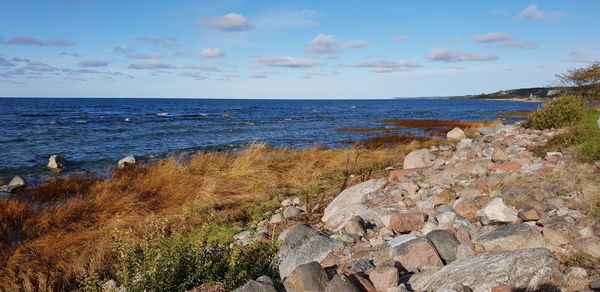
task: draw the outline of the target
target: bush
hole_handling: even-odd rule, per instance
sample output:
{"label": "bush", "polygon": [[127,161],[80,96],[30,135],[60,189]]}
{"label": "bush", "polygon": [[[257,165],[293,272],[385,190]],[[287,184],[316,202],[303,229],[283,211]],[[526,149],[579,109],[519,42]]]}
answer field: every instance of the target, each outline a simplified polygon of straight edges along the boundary
{"label": "bush", "polygon": [[274,276],[270,265],[276,253],[275,245],[259,242],[243,246],[231,246],[225,242],[207,242],[208,235],[186,235],[175,235],[155,241],[144,247],[129,247],[125,249],[117,275],[117,279],[130,291],[185,291],[202,284],[217,282],[223,283],[229,289],[233,289],[244,284],[249,280],[257,278],[262,275]]}
{"label": "bush", "polygon": [[526,124],[528,127],[540,130],[552,128],[558,128],[572,126],[581,120],[585,114],[585,104],[583,100],[573,95],[564,95],[553,100],[546,104],[541,108],[531,114]]}

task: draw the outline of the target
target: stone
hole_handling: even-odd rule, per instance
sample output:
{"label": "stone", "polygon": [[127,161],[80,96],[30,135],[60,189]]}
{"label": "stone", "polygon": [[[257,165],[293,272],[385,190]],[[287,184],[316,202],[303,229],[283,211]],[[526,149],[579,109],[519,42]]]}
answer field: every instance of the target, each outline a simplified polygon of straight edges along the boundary
{"label": "stone", "polygon": [[494,198],[482,209],[478,211],[478,216],[484,221],[496,223],[514,223],[519,222],[518,213],[516,209],[512,207],[506,206],[501,198]]}
{"label": "stone", "polygon": [[449,203],[456,198],[456,193],[450,190],[445,189],[433,195],[429,198],[429,201],[435,206]]}
{"label": "stone", "polygon": [[424,167],[422,168],[402,169],[394,170],[390,171],[389,175],[388,176],[388,181],[391,182],[398,182],[405,178],[414,174],[420,174],[429,167]]}
{"label": "stone", "polygon": [[128,166],[129,165],[135,164],[137,163],[137,159],[132,155],[128,155],[130,156],[127,156],[118,161],[117,165],[119,169],[122,169]]}
{"label": "stone", "polygon": [[592,227],[588,226],[587,227],[579,229],[578,232],[582,238],[589,238],[594,236],[594,232]]}
{"label": "stone", "polygon": [[513,286],[511,285],[502,285],[494,287],[491,290],[491,292],[515,292],[515,290]]}
{"label": "stone", "polygon": [[434,160],[435,160],[435,156],[431,154],[428,149],[419,149],[411,152],[405,156],[403,164],[403,169],[408,169],[428,167],[432,165]]}
{"label": "stone", "polygon": [[282,214],[281,213],[277,213],[273,215],[269,221],[270,224],[277,224],[283,222],[284,218]]}
{"label": "stone", "polygon": [[371,262],[371,261],[365,259],[361,259],[351,263],[349,268],[354,272],[364,274],[368,271],[367,270],[371,269],[375,267]]}
{"label": "stone", "polygon": [[344,225],[344,230],[347,234],[356,236],[363,237],[367,235],[367,232],[365,228],[365,223],[363,219],[359,216],[355,216],[354,218]]}
{"label": "stone", "polygon": [[267,276],[262,276],[255,280],[251,280],[249,281],[244,285],[232,291],[237,292],[277,292],[277,290],[275,289],[273,281]]}
{"label": "stone", "polygon": [[483,233],[483,234],[473,240],[473,243],[481,245],[487,252],[510,251],[521,249],[544,247],[544,240],[541,234],[537,230],[526,224],[523,223],[519,224],[503,225],[491,231]]}
{"label": "stone", "polygon": [[286,229],[279,235],[278,239],[281,243],[281,247],[293,247],[297,246],[301,244],[308,238],[314,235],[318,234],[318,232],[306,224],[304,223],[299,223]]}
{"label": "stone", "polygon": [[426,237],[433,245],[438,253],[441,259],[447,264],[452,262],[457,259],[457,254],[460,243],[456,238],[453,233],[446,230],[435,230],[428,233]]}
{"label": "stone", "polygon": [[399,263],[403,269],[409,272],[416,272],[421,269],[435,267],[442,267],[443,264],[437,252],[427,238],[422,237],[410,240],[394,247],[388,247],[378,252],[374,257],[374,262],[376,266],[395,265],[395,263]]}
{"label": "stone", "polygon": [[461,140],[465,138],[466,138],[466,136],[465,134],[460,128],[456,127],[450,131],[446,134],[448,140]]}
{"label": "stone", "polygon": [[361,292],[361,289],[360,289],[352,282],[350,278],[345,275],[341,274],[336,274],[329,282],[325,290],[325,292],[340,292],[344,291],[353,292]]}
{"label": "stone", "polygon": [[470,222],[474,223],[475,222],[477,221],[477,214],[479,207],[475,202],[461,198],[455,202],[452,208],[453,208],[454,212]]}
{"label": "stone", "polygon": [[283,213],[283,217],[287,219],[290,218],[297,216],[302,213],[302,210],[298,208],[291,206],[285,209]]}
{"label": "stone", "polygon": [[596,237],[590,237],[592,238],[588,238],[578,241],[574,244],[575,248],[586,255],[591,257],[595,259],[600,259],[600,239]]}
{"label": "stone", "polygon": [[67,164],[66,160],[60,156],[58,155],[51,155],[49,158],[47,165],[48,169],[52,170],[53,171],[61,171],[65,169]]}
{"label": "stone", "polygon": [[494,162],[504,162],[508,161],[508,154],[506,153],[506,149],[502,147],[495,147],[491,157],[491,160]]}
{"label": "stone", "polygon": [[547,152],[545,158],[545,160],[551,162],[555,163],[559,161],[563,156],[564,155],[560,152]]}
{"label": "stone", "polygon": [[516,162],[503,162],[499,164],[497,164],[492,166],[492,170],[499,170],[503,172],[509,172],[521,169],[522,165],[520,163]]}
{"label": "stone", "polygon": [[17,175],[6,185],[4,185],[0,186],[0,193],[10,193],[14,191],[15,190],[20,189],[25,187],[27,183],[26,183],[25,179],[18,175]]}
{"label": "stone", "polygon": [[427,220],[427,214],[420,212],[413,212],[411,213],[395,213],[390,216],[389,221],[389,226],[394,232],[401,233],[405,233],[413,231],[419,231]]}
{"label": "stone", "polygon": [[101,291],[106,292],[117,292],[122,290],[120,289],[119,288],[119,284],[116,280],[110,279],[103,283],[101,287]]}
{"label": "stone", "polygon": [[319,291],[324,291],[328,285],[328,278],[325,271],[318,262],[313,261],[298,266],[293,270],[285,280],[283,284],[287,292],[296,292]]}
{"label": "stone", "polygon": [[325,224],[333,216],[338,212],[343,209],[351,205],[355,204],[359,204],[365,202],[368,194],[377,192],[381,192],[381,188],[387,183],[386,179],[373,179],[358,184],[348,188],[343,191],[325,208],[322,220]]}
{"label": "stone", "polygon": [[246,244],[250,242],[253,236],[254,235],[252,231],[242,231],[240,232],[235,234],[233,237],[234,240],[243,244]]}
{"label": "stone", "polygon": [[333,240],[325,236],[319,234],[311,237],[304,241],[299,245],[293,248],[288,249],[287,253],[281,257],[281,260],[279,266],[279,271],[281,279],[286,278],[297,266],[314,261],[319,262],[323,261],[331,252],[337,248],[340,248],[344,246],[343,242]]}
{"label": "stone", "polygon": [[408,234],[403,234],[395,237],[388,242],[388,245],[393,248],[400,245],[413,239],[415,239],[418,237],[415,235],[410,233]]}
{"label": "stone", "polygon": [[566,245],[570,243],[571,239],[567,234],[560,230],[554,230],[550,228],[544,228],[542,232],[544,241],[549,245],[554,246],[561,246]]}
{"label": "stone", "polygon": [[562,287],[563,277],[559,268],[559,264],[550,251],[544,248],[536,248],[504,252],[488,253],[455,261],[433,273],[413,276],[410,281],[415,291],[444,291],[444,289],[450,289],[457,283],[470,287],[474,292],[489,291],[495,287],[502,285],[510,285],[521,291],[553,291]]}
{"label": "stone", "polygon": [[378,292],[386,292],[388,288],[398,287],[399,281],[399,273],[398,269],[392,266],[386,266],[384,267],[379,267],[372,269],[367,272],[371,281]]}
{"label": "stone", "polygon": [[540,219],[541,217],[541,212],[534,208],[530,208],[523,210],[519,211],[518,215],[519,219],[523,220],[524,221],[536,221]]}
{"label": "stone", "polygon": [[590,289],[590,280],[588,276],[587,272],[584,268],[578,267],[572,267],[568,269],[568,270],[565,276],[565,287],[567,291],[585,291]]}

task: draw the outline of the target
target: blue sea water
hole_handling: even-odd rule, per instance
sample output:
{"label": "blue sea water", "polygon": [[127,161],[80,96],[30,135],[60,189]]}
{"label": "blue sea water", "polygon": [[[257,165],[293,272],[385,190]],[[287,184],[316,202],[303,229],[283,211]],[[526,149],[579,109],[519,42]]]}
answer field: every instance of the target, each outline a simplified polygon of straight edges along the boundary
{"label": "blue sea water", "polygon": [[[121,158],[127,155],[134,155],[144,157],[162,156],[168,153],[199,150],[214,150],[244,145],[256,141],[278,146],[293,147],[325,146],[330,147],[346,147],[350,140],[356,141],[371,137],[377,133],[338,133],[335,129],[347,127],[380,127],[388,125],[380,121],[389,119],[493,120],[499,116],[498,111],[535,109],[539,104],[504,101],[445,99],[336,100],[228,100],[206,99],[121,99],[64,98],[0,98],[0,176],[6,177],[18,174],[34,178],[51,175],[45,167],[50,154],[59,154],[70,161],[70,171],[85,171],[104,174]],[[414,130],[397,128],[394,133],[404,133]],[[231,118],[223,118],[226,113]]]}

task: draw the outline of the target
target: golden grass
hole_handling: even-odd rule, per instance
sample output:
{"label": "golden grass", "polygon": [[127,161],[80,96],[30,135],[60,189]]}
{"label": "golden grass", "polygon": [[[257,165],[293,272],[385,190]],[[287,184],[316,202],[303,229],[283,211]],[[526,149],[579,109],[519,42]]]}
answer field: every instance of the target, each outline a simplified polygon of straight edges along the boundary
{"label": "golden grass", "polygon": [[0,200],[0,233],[18,235],[18,242],[2,242],[0,257],[0,290],[52,291],[76,289],[76,278],[92,274],[102,278],[113,278],[120,255],[116,247],[123,244],[136,245],[177,232],[196,229],[209,225],[243,226],[252,221],[268,219],[265,212],[273,208],[272,202],[291,195],[298,195],[308,202],[309,210],[315,207],[322,208],[343,188],[360,180],[365,180],[374,175],[383,176],[387,166],[400,166],[403,156],[411,150],[436,143],[414,141],[409,144],[377,149],[352,148],[336,149],[274,149],[264,145],[253,145],[238,153],[202,153],[187,161],[172,159],[116,171],[108,179],[86,178],[82,177],[55,180],[25,191],[20,200]]}

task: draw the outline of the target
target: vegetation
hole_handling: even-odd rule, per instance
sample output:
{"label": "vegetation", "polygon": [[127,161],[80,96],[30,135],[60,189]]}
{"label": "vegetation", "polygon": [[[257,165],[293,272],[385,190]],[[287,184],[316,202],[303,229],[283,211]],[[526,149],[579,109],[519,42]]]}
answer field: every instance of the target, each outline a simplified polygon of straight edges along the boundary
{"label": "vegetation", "polygon": [[574,93],[587,99],[600,99],[600,62],[596,62],[587,67],[574,69],[567,71],[566,73],[557,75],[558,79],[564,84],[569,87],[569,90],[574,92]]}
{"label": "vegetation", "polygon": [[585,114],[585,110],[586,110],[584,101],[579,97],[572,95],[563,95],[549,102],[538,110],[530,114],[529,118],[526,123],[528,127],[540,130],[552,128],[570,127],[579,122]]}
{"label": "vegetation", "polygon": [[[231,236],[243,226],[251,226],[260,220],[266,219],[284,197],[298,195],[308,204],[308,210],[324,207],[341,189],[375,175],[382,177],[387,166],[400,166],[404,154],[414,149],[429,146],[440,142],[426,141],[373,149],[355,147],[340,149],[274,149],[264,145],[253,145],[238,153],[203,153],[187,161],[171,159],[116,171],[108,178],[71,177],[53,180],[18,194],[17,199],[0,199],[0,291],[53,291],[95,287],[108,279],[118,279],[135,290],[143,286],[156,290],[188,289],[207,281],[218,281],[229,287],[234,287],[259,274],[269,274],[268,264],[274,250],[267,242],[245,247],[230,247]],[[309,212],[309,221],[320,219]]]}

